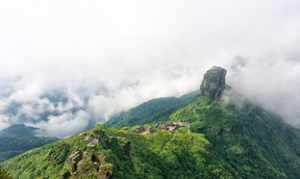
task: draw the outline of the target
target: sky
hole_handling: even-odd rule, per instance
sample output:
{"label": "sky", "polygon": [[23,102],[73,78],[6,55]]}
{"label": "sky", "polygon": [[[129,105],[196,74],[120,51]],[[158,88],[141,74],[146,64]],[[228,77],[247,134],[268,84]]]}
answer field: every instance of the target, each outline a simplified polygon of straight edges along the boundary
{"label": "sky", "polygon": [[284,120],[294,125],[300,122],[300,61],[300,2],[296,0],[226,0],[222,1],[212,0],[151,0],[113,0],[109,1],[89,0],[26,0],[11,0],[9,1],[0,1],[0,88],[0,130],[17,123],[22,123],[40,128],[51,136],[64,137],[77,133],[99,122],[107,121],[111,115],[128,109],[152,98],[168,96],[179,96],[193,90],[199,89],[203,73],[214,64],[228,69],[228,83],[242,94],[263,106],[283,116]]}

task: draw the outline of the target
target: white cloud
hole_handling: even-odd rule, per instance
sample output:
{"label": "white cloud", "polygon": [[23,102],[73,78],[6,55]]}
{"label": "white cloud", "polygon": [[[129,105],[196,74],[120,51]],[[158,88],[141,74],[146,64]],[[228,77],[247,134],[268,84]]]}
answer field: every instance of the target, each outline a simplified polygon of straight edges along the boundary
{"label": "white cloud", "polygon": [[32,126],[42,129],[45,133],[47,135],[55,137],[64,137],[72,135],[77,133],[87,128],[89,124],[89,114],[88,114],[84,111],[80,111],[75,114],[69,113],[65,113],[59,116],[50,116],[48,122],[42,121]]}
{"label": "white cloud", "polygon": [[4,129],[8,127],[9,127],[9,121],[8,117],[4,115],[0,115],[0,130]]}
{"label": "white cloud", "polygon": [[[299,61],[300,33],[300,4],[298,0],[252,0],[244,1],[230,0],[224,1],[210,0],[161,0],[130,0],[126,1],[118,0],[109,1],[81,0],[50,1],[46,0],[34,1],[10,0],[12,1],[0,1],[0,86],[2,90],[0,94],[0,113],[8,117],[4,125],[22,122],[37,124],[43,124],[43,128],[53,134],[58,131],[59,136],[72,134],[71,126],[75,131],[82,130],[79,124],[85,127],[86,123],[78,119],[78,111],[89,113],[86,120],[90,123],[106,120],[111,114],[124,110],[152,98],[164,96],[179,95],[198,88],[205,70],[215,64],[229,68],[235,63],[235,57],[240,56],[247,59],[247,65],[234,73],[229,73],[229,83],[246,95],[255,99],[267,107],[287,116],[288,121],[297,122],[299,115],[296,108],[300,105],[298,72],[300,67]],[[62,92],[66,99],[60,99],[55,103],[43,95],[53,91]],[[63,133],[56,123],[67,118],[65,125],[70,123],[70,131]],[[14,101],[19,104],[18,109],[13,115],[8,115],[6,111]],[[283,95],[285,100],[281,103]],[[74,121],[69,118],[74,117]]]}
{"label": "white cloud", "polygon": [[293,124],[296,124],[300,122],[300,112],[298,111],[298,107],[300,103],[300,82],[299,78],[300,72],[300,66],[299,62],[283,60],[279,60],[250,61],[249,61],[248,65],[242,68],[237,72],[232,74],[230,78],[231,80],[231,84],[239,91],[243,94],[253,99],[264,106],[271,110],[280,114],[289,122]]}

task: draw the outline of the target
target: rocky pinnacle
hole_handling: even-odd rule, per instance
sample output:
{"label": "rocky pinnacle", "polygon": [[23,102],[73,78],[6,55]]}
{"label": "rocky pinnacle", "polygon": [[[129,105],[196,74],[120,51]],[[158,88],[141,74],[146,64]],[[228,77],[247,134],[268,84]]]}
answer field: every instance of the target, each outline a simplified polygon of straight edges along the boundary
{"label": "rocky pinnacle", "polygon": [[214,66],[205,73],[200,89],[202,94],[200,95],[209,97],[212,100],[218,100],[221,98],[222,94],[225,89],[225,84],[226,86],[225,80],[227,72],[225,68]]}

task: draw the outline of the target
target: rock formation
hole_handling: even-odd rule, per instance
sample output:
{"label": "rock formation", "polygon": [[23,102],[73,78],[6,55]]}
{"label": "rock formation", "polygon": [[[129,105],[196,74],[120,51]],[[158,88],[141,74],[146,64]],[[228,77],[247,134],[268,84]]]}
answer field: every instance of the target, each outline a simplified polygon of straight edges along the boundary
{"label": "rock formation", "polygon": [[212,100],[218,100],[220,99],[225,88],[226,82],[225,84],[225,79],[227,72],[224,68],[215,66],[213,67],[205,73],[204,78],[201,85],[200,89],[201,91],[201,95],[209,97]]}
{"label": "rock formation", "polygon": [[72,173],[76,173],[78,164],[80,160],[81,160],[83,155],[82,152],[83,151],[77,150],[79,151],[74,151],[69,157],[69,162],[71,165],[71,167]]}

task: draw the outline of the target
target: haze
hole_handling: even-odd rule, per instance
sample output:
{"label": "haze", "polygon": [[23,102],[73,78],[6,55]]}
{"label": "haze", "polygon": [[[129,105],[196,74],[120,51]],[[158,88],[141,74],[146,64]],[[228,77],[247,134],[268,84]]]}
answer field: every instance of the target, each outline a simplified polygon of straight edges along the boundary
{"label": "haze", "polygon": [[300,2],[296,0],[249,0],[245,1],[231,0],[222,1],[212,0],[166,0],[162,1],[128,0],[97,1],[93,0],[48,0],[9,0],[11,1],[0,1],[0,130],[13,124],[22,123],[40,128],[52,136],[63,137],[77,133],[99,122],[104,122],[113,114],[128,109],[149,99],[166,96],[178,96],[199,88],[203,73],[213,65],[225,66],[229,72],[228,83],[241,93],[267,108],[283,116],[286,121],[294,125],[300,124],[300,77],[300,39]]}

